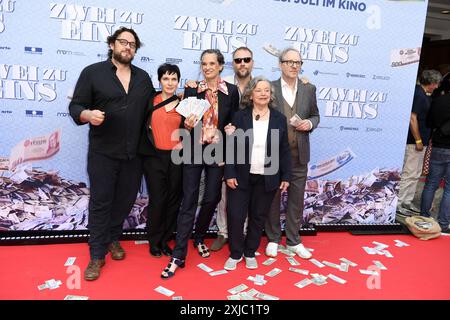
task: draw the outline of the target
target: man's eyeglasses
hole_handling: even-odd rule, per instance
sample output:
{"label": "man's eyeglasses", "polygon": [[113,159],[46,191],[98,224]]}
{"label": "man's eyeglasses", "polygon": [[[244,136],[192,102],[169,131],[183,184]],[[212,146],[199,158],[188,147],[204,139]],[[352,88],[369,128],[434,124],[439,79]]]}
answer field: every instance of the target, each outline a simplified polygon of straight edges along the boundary
{"label": "man's eyeglasses", "polygon": [[286,64],[291,67],[300,67],[303,63],[303,61],[298,61],[288,60],[285,60],[281,61],[281,62]]}
{"label": "man's eyeglasses", "polygon": [[242,63],[243,60],[245,63],[249,63],[253,60],[252,59],[251,57],[246,57],[244,58],[237,58],[233,59],[236,64],[238,64]]}
{"label": "man's eyeglasses", "polygon": [[131,49],[136,49],[136,43],[134,42],[129,42],[128,40],[124,39],[116,39],[117,42],[118,40],[121,45],[126,47],[128,44]]}

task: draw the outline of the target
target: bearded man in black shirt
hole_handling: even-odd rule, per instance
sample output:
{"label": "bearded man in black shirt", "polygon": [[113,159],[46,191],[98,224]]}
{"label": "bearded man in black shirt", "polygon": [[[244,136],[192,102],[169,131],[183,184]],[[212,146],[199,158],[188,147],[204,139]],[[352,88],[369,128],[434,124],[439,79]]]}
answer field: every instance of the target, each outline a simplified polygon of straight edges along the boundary
{"label": "bearded man in black shirt", "polygon": [[139,38],[134,30],[123,27],[107,38],[109,49],[108,60],[90,65],[81,72],[69,108],[71,116],[77,125],[89,124],[89,144],[87,169],[90,182],[90,194],[88,228],[90,232],[89,244],[91,260],[84,274],[85,280],[96,280],[100,275],[100,270],[105,263],[105,257],[109,250],[113,260],[121,260],[125,258],[125,252],[119,243],[123,222],[132,208],[140,186],[142,174],[141,162],[136,153],[142,127],[144,123],[145,112],[154,91],[151,80],[147,72],[131,64],[134,57],[141,44]]}

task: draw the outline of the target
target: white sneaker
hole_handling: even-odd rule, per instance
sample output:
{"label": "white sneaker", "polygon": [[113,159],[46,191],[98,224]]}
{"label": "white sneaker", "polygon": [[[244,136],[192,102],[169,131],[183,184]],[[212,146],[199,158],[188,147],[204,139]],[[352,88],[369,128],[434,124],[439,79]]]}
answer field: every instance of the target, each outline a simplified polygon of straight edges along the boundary
{"label": "white sneaker", "polygon": [[265,254],[270,257],[275,257],[277,256],[278,248],[278,244],[274,242],[269,242],[267,245],[266,249]]}
{"label": "white sneaker", "polygon": [[304,259],[310,259],[312,256],[311,252],[304,247],[303,244],[299,244],[295,246],[287,246],[287,249],[295,253],[300,257]]}
{"label": "white sneaker", "polygon": [[225,263],[224,268],[225,270],[229,270],[230,271],[235,270],[238,263],[242,261],[242,257],[239,259],[234,259],[230,257],[229,257]]}
{"label": "white sneaker", "polygon": [[256,258],[254,257],[245,257],[246,268],[249,269],[256,269],[258,268],[258,264]]}

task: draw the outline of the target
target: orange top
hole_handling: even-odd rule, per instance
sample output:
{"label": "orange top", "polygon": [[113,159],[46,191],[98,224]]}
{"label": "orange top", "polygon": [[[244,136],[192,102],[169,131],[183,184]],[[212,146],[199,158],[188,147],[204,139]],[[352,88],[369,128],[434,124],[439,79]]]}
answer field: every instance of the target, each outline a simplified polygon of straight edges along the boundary
{"label": "orange top", "polygon": [[[153,112],[151,123],[152,130],[155,144],[156,148],[162,150],[172,150],[179,143],[180,139],[177,132],[176,137],[174,142],[171,137],[173,132],[178,130],[180,126],[181,120],[181,115],[176,112],[174,108],[168,112],[166,110],[164,105]],[[162,102],[162,94],[159,94],[154,98],[153,105],[157,105]]]}

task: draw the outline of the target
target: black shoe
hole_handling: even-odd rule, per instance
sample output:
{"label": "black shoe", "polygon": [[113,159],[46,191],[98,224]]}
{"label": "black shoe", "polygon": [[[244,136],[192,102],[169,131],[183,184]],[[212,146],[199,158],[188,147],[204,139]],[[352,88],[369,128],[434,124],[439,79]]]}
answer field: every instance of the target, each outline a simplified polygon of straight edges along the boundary
{"label": "black shoe", "polygon": [[162,248],[161,251],[163,255],[167,256],[171,256],[173,251],[172,250],[168,245],[169,244],[164,244],[163,246],[162,244]]}
{"label": "black shoe", "polygon": [[150,245],[150,247],[149,251],[152,256],[157,257],[158,257],[158,258],[162,256],[162,253],[161,249],[155,246]]}
{"label": "black shoe", "polygon": [[180,259],[175,258],[171,258],[171,259],[168,265],[163,271],[161,275],[162,280],[163,279],[167,279],[173,277],[175,274],[175,272],[178,267],[183,268],[185,267],[185,261]]}
{"label": "black shoe", "polygon": [[441,230],[441,234],[450,235],[450,228],[446,227],[448,228],[444,228]]}

